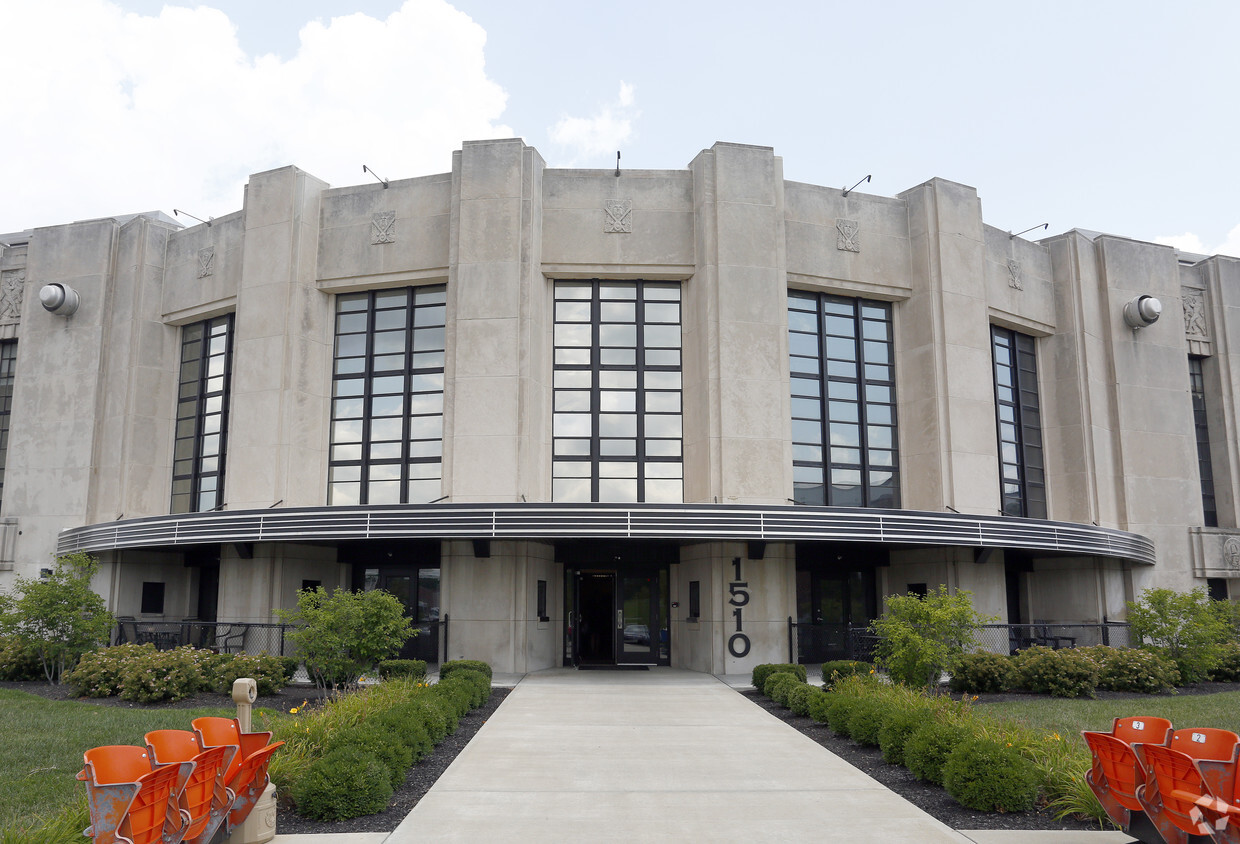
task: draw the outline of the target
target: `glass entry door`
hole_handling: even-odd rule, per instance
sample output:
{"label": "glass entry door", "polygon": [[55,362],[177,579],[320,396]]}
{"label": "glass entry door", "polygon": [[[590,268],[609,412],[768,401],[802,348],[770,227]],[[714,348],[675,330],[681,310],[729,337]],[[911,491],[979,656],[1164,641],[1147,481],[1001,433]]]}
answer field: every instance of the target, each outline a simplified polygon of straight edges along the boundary
{"label": "glass entry door", "polygon": [[578,571],[569,573],[575,585],[569,604],[566,650],[572,664],[599,665],[640,664],[650,665],[667,664],[669,655],[661,596],[664,577],[658,572],[631,574],[612,571]]}
{"label": "glass entry door", "polygon": [[658,608],[658,592],[659,578],[652,573],[643,575],[618,575],[619,591],[616,615],[618,631],[618,639],[616,647],[616,664],[659,664],[659,643],[661,626]]}

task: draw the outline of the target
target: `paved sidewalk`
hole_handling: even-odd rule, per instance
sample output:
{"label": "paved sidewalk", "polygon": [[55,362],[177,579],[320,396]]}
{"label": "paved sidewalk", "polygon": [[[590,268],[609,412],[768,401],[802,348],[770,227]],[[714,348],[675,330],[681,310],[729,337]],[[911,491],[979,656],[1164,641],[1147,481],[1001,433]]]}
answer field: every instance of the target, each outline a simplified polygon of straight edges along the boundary
{"label": "paved sidewalk", "polygon": [[822,838],[829,829],[833,839],[852,842],[965,842],[969,841],[750,703],[714,676],[663,668],[646,672],[581,672],[557,669],[527,675],[388,840],[389,844],[421,842],[538,841],[807,841]]}
{"label": "paved sidewalk", "polygon": [[[954,831],[736,693],[748,678],[720,677],[661,667],[647,672],[583,672],[557,668],[520,677],[515,689],[404,821],[390,834],[335,835],[330,840],[344,844],[412,844],[416,842],[540,841],[625,842],[736,842],[836,840],[854,843],[916,841],[920,844],[1125,844],[1133,839],[1118,832],[1038,832]],[[274,844],[323,844],[325,836],[277,836]]]}

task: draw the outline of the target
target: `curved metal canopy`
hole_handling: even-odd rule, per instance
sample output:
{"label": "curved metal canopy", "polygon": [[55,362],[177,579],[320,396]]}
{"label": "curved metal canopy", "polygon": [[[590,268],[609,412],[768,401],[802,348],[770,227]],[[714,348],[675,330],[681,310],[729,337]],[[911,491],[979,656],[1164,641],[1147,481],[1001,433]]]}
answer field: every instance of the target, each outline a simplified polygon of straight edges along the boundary
{"label": "curved metal canopy", "polygon": [[684,541],[734,540],[866,542],[912,546],[960,546],[1006,548],[1061,554],[1112,557],[1150,566],[1156,561],[1153,541],[1139,534],[1088,525],[1030,519],[922,511],[824,507],[687,504],[442,504],[288,508],[185,514],[132,519],[66,529],[58,537],[57,554],[221,543],[288,542],[341,542],[378,539],[664,539]]}

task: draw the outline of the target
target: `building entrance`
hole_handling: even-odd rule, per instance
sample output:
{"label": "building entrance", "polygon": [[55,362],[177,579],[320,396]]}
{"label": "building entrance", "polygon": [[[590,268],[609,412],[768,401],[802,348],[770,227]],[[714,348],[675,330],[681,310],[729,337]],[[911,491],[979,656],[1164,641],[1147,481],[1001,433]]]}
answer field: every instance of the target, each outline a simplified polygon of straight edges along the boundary
{"label": "building entrance", "polygon": [[644,553],[633,547],[607,549],[603,554],[597,549],[578,549],[576,565],[568,562],[565,567],[565,665],[670,665],[668,565],[658,558],[666,555]]}

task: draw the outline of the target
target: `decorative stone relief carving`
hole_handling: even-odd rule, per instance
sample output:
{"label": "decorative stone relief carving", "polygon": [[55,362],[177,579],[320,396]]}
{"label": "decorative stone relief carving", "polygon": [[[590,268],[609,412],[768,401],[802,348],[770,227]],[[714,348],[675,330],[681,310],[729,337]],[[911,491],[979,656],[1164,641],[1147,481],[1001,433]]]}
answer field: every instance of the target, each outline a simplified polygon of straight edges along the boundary
{"label": "decorative stone relief carving", "polygon": [[628,200],[609,200],[605,202],[605,210],[604,233],[632,233],[632,199]]}
{"label": "decorative stone relief carving", "polygon": [[860,247],[858,234],[859,230],[859,222],[854,220],[836,219],[837,233],[837,250],[855,252],[860,253]]}
{"label": "decorative stone relief carving", "polygon": [[371,227],[371,244],[376,245],[396,242],[395,233],[396,211],[391,211],[377,213],[373,217]]}
{"label": "decorative stone relief carving", "polygon": [[1018,290],[1023,290],[1024,288],[1020,262],[1012,259],[1007,260],[1007,266],[1009,277],[1008,281],[1009,287]]}
{"label": "decorative stone relief carving", "polygon": [[1223,548],[1223,557],[1226,568],[1233,570],[1240,570],[1240,539],[1234,536],[1227,539]]}
{"label": "decorative stone relief carving", "polygon": [[1204,296],[1200,293],[1185,292],[1182,297],[1184,321],[1186,334],[1190,337],[1207,338],[1208,332],[1206,327],[1205,306]]}
{"label": "decorative stone relief carving", "polygon": [[20,320],[25,279],[25,269],[5,271],[0,282],[0,323],[18,322]]}
{"label": "decorative stone relief carving", "polygon": [[199,250],[198,255],[198,278],[203,278],[213,275],[214,269],[214,261],[215,253],[214,246],[210,246]]}

